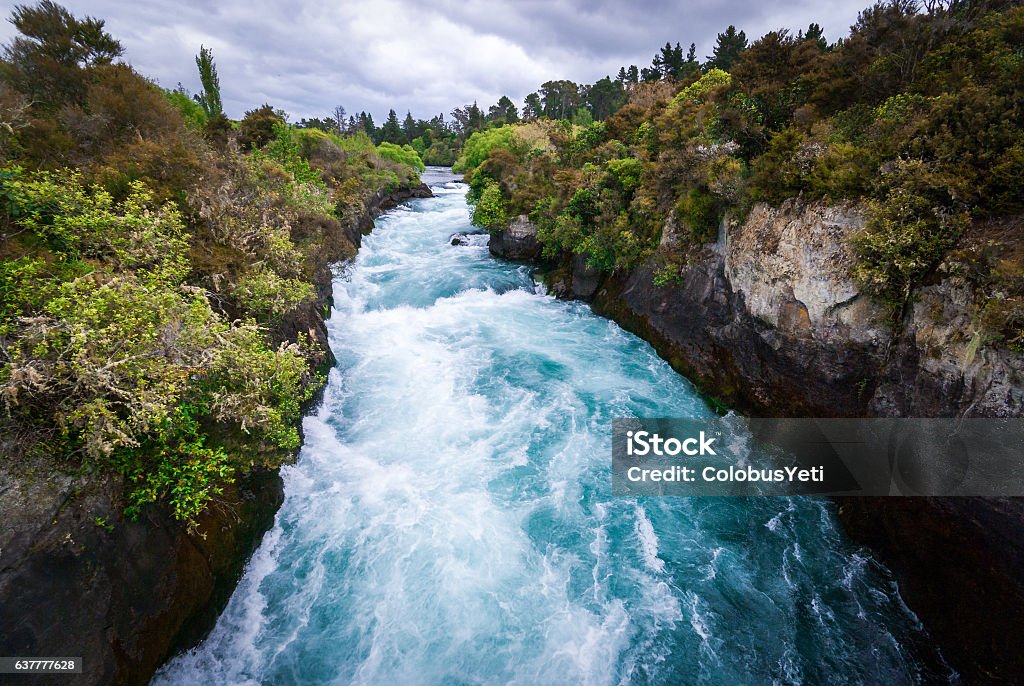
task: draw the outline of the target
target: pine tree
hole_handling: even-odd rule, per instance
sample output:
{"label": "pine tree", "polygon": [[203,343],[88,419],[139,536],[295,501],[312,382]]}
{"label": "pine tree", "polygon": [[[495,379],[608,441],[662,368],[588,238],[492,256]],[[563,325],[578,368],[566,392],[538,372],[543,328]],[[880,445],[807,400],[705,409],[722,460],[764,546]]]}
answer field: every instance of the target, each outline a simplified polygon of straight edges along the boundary
{"label": "pine tree", "polygon": [[381,128],[380,135],[381,141],[384,141],[396,144],[401,144],[405,142],[401,126],[397,117],[395,109],[389,110],[387,119]]}
{"label": "pine tree", "polygon": [[407,111],[407,115],[403,121],[402,128],[404,134],[407,141],[410,141],[416,137],[416,124],[411,114],[411,111]]}
{"label": "pine tree", "polygon": [[730,25],[724,33],[718,34],[713,56],[709,57],[708,67],[721,69],[728,72],[738,60],[743,51],[747,48],[747,40],[744,31],[737,32],[735,26]]}
{"label": "pine tree", "polygon": [[519,116],[518,111],[511,99],[503,95],[498,101],[496,105],[492,105],[488,111],[487,119],[491,121],[501,121],[510,124],[519,122]]}
{"label": "pine tree", "polygon": [[365,112],[362,112],[358,115],[359,125],[372,139],[376,140],[377,136],[377,130],[371,115]]}
{"label": "pine tree", "polygon": [[812,41],[816,43],[820,50],[825,51],[828,46],[822,27],[816,23],[811,23],[803,36],[803,40]]}

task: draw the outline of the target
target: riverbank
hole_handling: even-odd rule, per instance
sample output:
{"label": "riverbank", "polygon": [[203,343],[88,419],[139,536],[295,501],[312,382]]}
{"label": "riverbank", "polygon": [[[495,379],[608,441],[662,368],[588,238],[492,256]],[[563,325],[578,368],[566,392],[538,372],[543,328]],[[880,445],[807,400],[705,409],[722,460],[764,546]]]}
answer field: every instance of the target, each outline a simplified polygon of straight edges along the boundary
{"label": "riverbank", "polygon": [[[605,274],[586,268],[586,257],[577,255],[545,268],[548,288],[558,296],[589,301],[594,310],[650,342],[674,368],[721,402],[754,416],[1020,416],[1024,403],[1022,358],[1005,350],[979,349],[970,332],[972,291],[954,278],[940,279],[923,287],[894,335],[877,306],[851,280],[846,234],[864,221],[854,206],[833,207],[790,201],[777,210],[758,206],[739,227],[723,220],[718,239],[680,269],[678,277],[663,285],[655,285],[656,257],[630,272]],[[896,574],[907,602],[939,642],[950,663],[971,683],[1015,683],[1024,678],[1024,658],[1016,648],[1016,636],[1024,618],[1024,509],[1015,500],[852,498],[839,501],[838,513],[852,539],[870,547]],[[520,217],[514,235],[496,231],[490,240],[495,256],[534,259],[539,251],[528,221]],[[678,229],[670,222],[665,228],[660,248],[671,248]]]}
{"label": "riverbank", "polygon": [[[277,469],[257,468],[239,477],[200,517],[192,532],[165,507],[146,508],[136,522],[123,517],[126,483],[108,474],[69,473],[61,460],[42,457],[30,462],[25,460],[0,462],[0,510],[5,514],[0,533],[0,606],[3,619],[0,652],[5,655],[73,655],[83,657],[84,672],[63,683],[86,684],[144,684],[169,656],[196,643],[209,631],[233,591],[249,557],[272,524],[283,499],[283,485]],[[300,333],[307,336],[315,352],[309,359],[325,370],[334,363],[323,318],[330,308],[332,264],[354,255],[376,216],[410,198],[431,196],[428,186],[422,184],[373,193],[347,220],[322,227],[326,232],[313,269],[316,297],[278,323],[275,335],[281,340],[295,340]],[[50,676],[25,677],[18,683],[53,683]]]}

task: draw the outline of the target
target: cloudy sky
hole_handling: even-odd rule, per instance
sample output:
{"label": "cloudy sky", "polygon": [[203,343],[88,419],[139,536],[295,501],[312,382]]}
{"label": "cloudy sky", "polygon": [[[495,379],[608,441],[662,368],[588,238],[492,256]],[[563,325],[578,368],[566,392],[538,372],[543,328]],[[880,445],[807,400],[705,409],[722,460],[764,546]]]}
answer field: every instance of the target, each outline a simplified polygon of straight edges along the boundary
{"label": "cloudy sky", "polygon": [[[291,113],[293,121],[305,116],[323,116],[340,103],[351,113],[367,109],[379,123],[390,107],[423,119],[475,100],[485,107],[505,93],[521,106],[522,98],[545,81],[561,77],[588,84],[629,64],[649,65],[654,52],[667,41],[697,44],[698,57],[710,55],[716,33],[733,23],[752,39],[776,28],[805,28],[812,20],[821,23],[830,42],[845,34],[867,0],[797,0],[757,2],[750,0],[693,0],[685,3],[648,0],[362,0],[62,0],[73,13],[106,19],[108,30],[126,46],[125,58],[141,72],[169,88],[180,82],[194,92],[200,88],[193,59],[201,43],[213,49],[228,115],[236,118],[266,101]],[[6,21],[0,28],[0,40],[7,42],[15,31]],[[16,3],[3,3],[6,17]]]}

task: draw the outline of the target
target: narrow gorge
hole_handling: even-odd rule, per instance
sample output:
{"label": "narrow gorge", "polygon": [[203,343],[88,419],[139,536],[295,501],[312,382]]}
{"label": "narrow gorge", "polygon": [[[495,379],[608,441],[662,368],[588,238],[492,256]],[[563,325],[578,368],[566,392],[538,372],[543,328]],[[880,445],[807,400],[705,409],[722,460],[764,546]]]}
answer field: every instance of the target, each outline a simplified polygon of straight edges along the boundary
{"label": "narrow gorge", "polygon": [[629,499],[610,496],[607,422],[614,416],[712,416],[712,408],[648,344],[589,311],[589,307],[539,293],[527,267],[489,257],[487,239],[470,225],[464,185],[435,177],[435,196],[386,214],[335,283],[334,310],[327,326],[337,359],[320,408],[305,423],[306,442],[295,465],[284,469],[286,501],[211,636],[161,669],[156,684],[305,682],[310,683],[499,683],[554,684],[676,683],[679,673],[722,684],[739,681],[909,683],[947,679],[951,670],[901,598],[890,573],[844,537],[833,504],[816,499]]}

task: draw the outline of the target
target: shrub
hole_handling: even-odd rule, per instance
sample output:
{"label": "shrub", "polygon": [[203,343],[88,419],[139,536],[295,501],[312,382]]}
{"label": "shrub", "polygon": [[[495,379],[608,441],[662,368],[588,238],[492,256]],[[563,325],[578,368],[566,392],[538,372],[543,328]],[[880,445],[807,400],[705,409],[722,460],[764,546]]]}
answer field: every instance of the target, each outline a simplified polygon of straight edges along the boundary
{"label": "shrub", "polygon": [[202,131],[205,129],[208,119],[206,112],[185,90],[170,90],[164,89],[163,92],[167,101],[179,111],[184,119],[186,124],[198,131]]}
{"label": "shrub", "polygon": [[515,127],[511,125],[505,125],[500,127],[474,132],[465,143],[462,154],[453,166],[453,170],[457,172],[465,172],[476,168],[484,161],[492,150],[500,148],[516,152],[521,147],[515,134]]}
{"label": "shrub", "polygon": [[379,156],[386,159],[408,166],[414,169],[418,172],[424,171],[425,166],[417,152],[408,144],[400,146],[396,144],[384,141],[376,149]]}
{"label": "shrub", "polygon": [[611,174],[619,184],[624,192],[630,193],[639,187],[644,171],[644,165],[642,161],[634,158],[625,158],[621,159],[610,160],[606,163],[606,167]]}
{"label": "shrub", "polygon": [[238,139],[239,145],[244,149],[259,149],[275,137],[275,127],[285,123],[283,118],[268,103],[260,107],[246,112],[240,123]]}
{"label": "shrub", "polygon": [[854,273],[866,290],[894,308],[898,308],[908,301],[914,288],[932,271],[958,239],[969,221],[969,214],[936,203],[920,185],[920,165],[907,165],[899,172],[904,178],[895,181],[883,200],[870,202],[868,206],[868,221],[866,227],[853,237],[853,246],[858,259]]}
{"label": "shrub", "polygon": [[493,182],[489,182],[481,193],[473,209],[472,218],[473,224],[480,226],[490,231],[496,231],[508,227],[508,217],[506,213],[505,204],[500,188]]}
{"label": "shrub", "polygon": [[701,245],[716,238],[722,213],[715,196],[706,190],[699,188],[692,188],[677,201],[675,208],[678,217],[690,227],[690,237],[694,244]]}
{"label": "shrub", "polygon": [[124,513],[130,518],[137,518],[144,506],[166,498],[175,518],[194,530],[198,518],[209,502],[223,493],[223,486],[234,481],[235,466],[223,448],[209,447],[194,415],[198,412],[192,405],[181,404],[157,427],[153,437],[145,442],[140,449],[117,451],[112,459],[113,464],[131,485],[129,501]]}
{"label": "shrub", "polygon": [[283,277],[265,265],[257,265],[242,275],[232,293],[233,297],[249,312],[254,313],[262,319],[271,319],[279,317],[289,312],[301,304],[312,300],[315,294],[312,285],[299,279]]}
{"label": "shrub", "polygon": [[[299,440],[295,425],[302,405],[316,386],[307,370],[307,353],[297,344],[272,348],[263,330],[251,323],[229,323],[214,311],[204,291],[184,284],[191,269],[189,236],[174,204],[157,204],[143,182],[131,182],[127,198],[118,202],[102,188],[85,186],[77,172],[26,173],[13,169],[0,174],[0,196],[6,199],[6,221],[17,227],[19,242],[36,254],[0,261],[4,365],[0,370],[0,398],[22,435],[51,436],[54,428],[71,453],[121,471],[133,486],[128,498],[134,507],[167,497],[176,516],[189,524],[239,465],[238,456],[212,445],[203,427],[210,424],[248,435],[248,453],[294,450]],[[260,284],[254,271],[249,286],[274,291],[273,297],[291,302],[311,295],[311,287],[264,272]],[[264,247],[268,258],[290,259],[286,236],[272,234]]]}
{"label": "shrub", "polygon": [[731,84],[731,75],[723,70],[716,68],[712,68],[693,83],[681,90],[672,100],[672,104],[679,104],[687,101],[698,103],[708,94],[717,89],[727,87]]}

